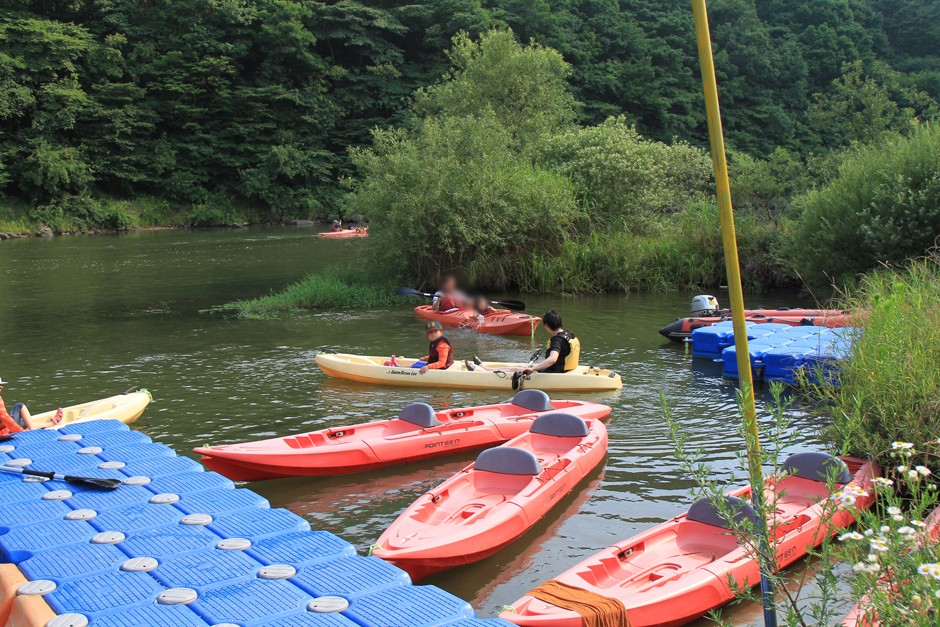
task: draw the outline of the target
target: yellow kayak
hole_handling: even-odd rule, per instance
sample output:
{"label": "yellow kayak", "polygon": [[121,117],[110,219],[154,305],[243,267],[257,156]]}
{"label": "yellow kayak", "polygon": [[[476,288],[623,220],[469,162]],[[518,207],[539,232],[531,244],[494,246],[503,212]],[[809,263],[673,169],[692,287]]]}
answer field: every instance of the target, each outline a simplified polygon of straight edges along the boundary
{"label": "yellow kayak", "polygon": [[[383,366],[388,357],[319,353],[315,358],[317,364],[323,372],[332,377],[352,380],[367,383],[388,385],[464,389],[513,389],[511,372],[488,372],[481,370],[469,371],[462,362],[456,362],[447,370],[430,370],[422,375],[417,368],[409,367],[418,360],[399,358],[399,367]],[[612,371],[591,367],[581,366],[574,370],[561,374],[535,373],[521,382],[524,389],[537,389],[545,391],[603,391],[620,389],[622,385],[621,377]],[[520,364],[484,362],[484,366],[491,368],[508,368],[525,366]]]}
{"label": "yellow kayak", "polygon": [[51,425],[51,418],[55,415],[56,410],[32,415],[36,428],[46,428],[57,429],[66,425],[93,420],[117,420],[126,424],[134,422],[143,412],[152,399],[148,390],[130,392],[69,407],[63,408],[63,418],[57,426]]}

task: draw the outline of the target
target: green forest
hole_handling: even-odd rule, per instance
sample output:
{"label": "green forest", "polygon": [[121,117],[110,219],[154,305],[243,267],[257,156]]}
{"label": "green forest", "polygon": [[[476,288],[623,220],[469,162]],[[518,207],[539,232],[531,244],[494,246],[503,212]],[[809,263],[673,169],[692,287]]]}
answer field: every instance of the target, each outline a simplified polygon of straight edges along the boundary
{"label": "green forest", "polygon": [[[722,281],[721,247],[716,237],[707,133],[691,7],[686,0],[427,0],[417,3],[269,0],[4,0],[0,24],[0,231],[46,224],[61,230],[170,224],[205,225],[364,214],[376,227],[368,248],[382,250],[383,231],[399,248],[417,242],[419,254],[394,270],[424,280],[459,268],[489,287],[582,292],[709,285]],[[828,266],[797,240],[801,230],[832,228],[834,206],[838,183],[857,196],[857,186],[841,177],[854,167],[859,181],[877,187],[868,167],[877,167],[889,181],[917,155],[935,155],[940,87],[940,2],[929,0],[714,0],[709,11],[735,204],[754,209],[738,218],[746,279],[756,287],[794,282],[793,265],[828,278]],[[833,273],[846,278],[883,260],[898,261],[923,252],[939,225],[917,208],[911,208],[906,228],[923,230],[919,238],[871,236],[871,246],[846,251]],[[829,234],[835,248],[874,219],[893,223],[894,206],[884,200],[885,214]],[[936,198],[934,174],[924,171],[924,185],[909,197]],[[893,167],[884,151],[916,155]],[[521,255],[537,263],[516,264]]]}

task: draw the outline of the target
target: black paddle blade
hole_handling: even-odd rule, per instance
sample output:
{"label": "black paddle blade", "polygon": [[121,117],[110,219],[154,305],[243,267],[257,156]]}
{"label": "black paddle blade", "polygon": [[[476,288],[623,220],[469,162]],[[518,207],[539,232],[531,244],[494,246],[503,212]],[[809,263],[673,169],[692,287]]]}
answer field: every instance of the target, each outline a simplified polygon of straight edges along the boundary
{"label": "black paddle blade", "polygon": [[396,290],[395,294],[398,296],[426,297],[433,297],[433,294],[424,293],[411,288],[401,287]]}
{"label": "black paddle blade", "polygon": [[508,300],[506,301],[492,301],[495,305],[503,306],[509,309],[517,311],[525,311],[526,307],[525,303],[521,301],[515,300]]}
{"label": "black paddle blade", "polygon": [[85,485],[97,488],[103,490],[114,490],[121,486],[123,482],[119,479],[107,478],[97,478],[68,475],[64,475],[63,479],[67,482]]}

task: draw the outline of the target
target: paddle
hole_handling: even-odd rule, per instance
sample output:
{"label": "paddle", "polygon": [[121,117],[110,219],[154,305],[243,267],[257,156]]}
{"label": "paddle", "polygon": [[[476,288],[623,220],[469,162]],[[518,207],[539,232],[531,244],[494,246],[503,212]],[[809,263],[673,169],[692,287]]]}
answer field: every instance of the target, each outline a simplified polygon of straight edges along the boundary
{"label": "paddle", "polygon": [[[491,304],[503,306],[509,309],[517,311],[523,311],[526,309],[526,305],[522,301],[514,300],[507,300],[505,301],[489,301]],[[415,290],[411,288],[401,287],[396,290],[395,294],[399,296],[425,297],[432,298],[436,295],[430,293],[426,293]]]}
{"label": "paddle", "polygon": [[[530,377],[521,372],[517,372],[513,374],[511,381],[513,390],[522,390],[524,385],[522,382]],[[538,359],[544,350],[539,348],[532,356],[525,369],[531,368]]]}
{"label": "paddle", "polygon": [[98,489],[107,490],[113,490],[122,485],[122,481],[118,479],[85,477],[70,475],[62,475],[58,473],[24,469],[4,466],[0,466],[0,472],[28,475],[63,481],[70,483],[87,485]]}

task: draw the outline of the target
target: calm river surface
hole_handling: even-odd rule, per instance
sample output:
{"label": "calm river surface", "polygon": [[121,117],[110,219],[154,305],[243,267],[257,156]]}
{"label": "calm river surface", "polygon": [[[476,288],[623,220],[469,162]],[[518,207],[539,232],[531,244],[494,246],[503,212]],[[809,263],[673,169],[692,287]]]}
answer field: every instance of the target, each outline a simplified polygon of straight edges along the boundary
{"label": "calm river surface", "polygon": [[[501,402],[505,392],[455,392],[369,386],[326,378],[315,365],[313,353],[324,346],[365,354],[424,355],[427,344],[411,306],[379,310],[291,312],[265,321],[199,311],[238,298],[257,297],[354,255],[358,242],[320,241],[311,228],[254,227],[237,230],[165,230],[119,235],[17,240],[0,244],[0,374],[11,383],[4,392],[5,402],[24,401],[36,412],[107,396],[137,384],[151,389],[156,400],[133,427],[187,455],[195,445],[231,443],[391,417],[408,402],[425,401],[438,408]],[[686,357],[682,347],[658,336],[657,329],[687,312],[692,293],[573,298],[522,296],[536,315],[555,307],[582,343],[582,362],[611,368],[623,375],[623,392],[612,396],[565,394],[571,398],[597,400],[611,405],[607,467],[594,473],[521,540],[487,560],[425,579],[472,602],[482,617],[492,616],[534,587],[599,550],[688,509],[693,483],[676,464],[661,413],[659,396],[662,391],[697,445],[704,447],[719,479],[731,481],[740,447],[733,386],[721,378],[719,367]],[[337,533],[364,551],[411,501],[473,460],[472,454],[337,478],[299,478],[251,484],[276,507],[285,507],[307,518],[313,527]],[[459,356],[524,361],[533,350],[533,340],[448,330]],[[796,294],[747,295],[748,307],[810,306],[814,303]],[[747,623],[759,616],[755,607],[734,609],[736,622]],[[813,447],[813,429],[808,422],[801,426],[801,446]],[[727,304],[727,293],[718,292],[719,302]],[[548,335],[540,329],[537,338],[543,344]]]}

